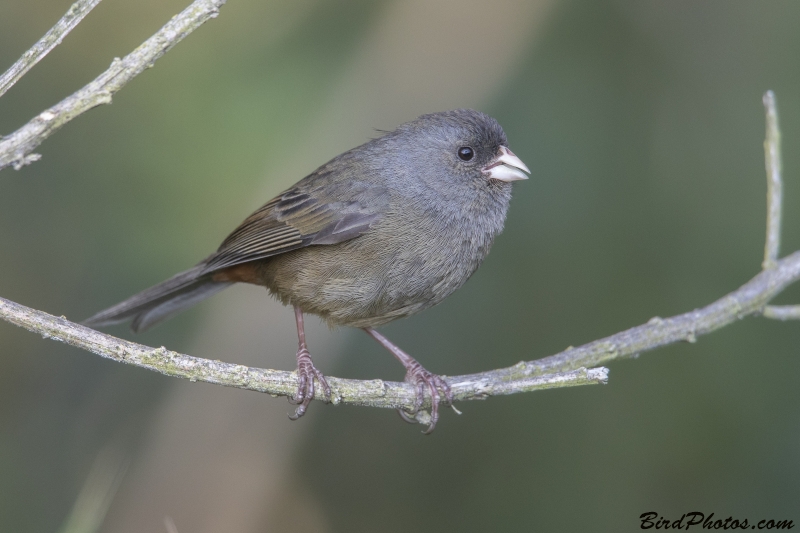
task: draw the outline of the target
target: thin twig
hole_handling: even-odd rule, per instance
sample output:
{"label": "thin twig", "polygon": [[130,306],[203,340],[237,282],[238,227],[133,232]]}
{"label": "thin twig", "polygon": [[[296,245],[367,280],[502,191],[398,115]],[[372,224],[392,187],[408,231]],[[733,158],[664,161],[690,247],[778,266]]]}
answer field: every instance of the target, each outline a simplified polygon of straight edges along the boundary
{"label": "thin twig", "polygon": [[54,48],[61,43],[65,36],[80,23],[83,18],[102,0],[78,0],[73,4],[62,18],[38,41],[27,51],[4,73],[0,77],[0,97],[4,94],[35,65]]}
{"label": "thin twig", "polygon": [[174,17],[156,33],[133,51],[122,59],[115,58],[109,68],[94,80],[81,89],[52,107],[42,112],[18,130],[0,140],[0,170],[10,165],[17,169],[39,159],[41,155],[32,153],[42,142],[65,124],[81,114],[101,104],[110,104],[113,95],[140,73],[153,66],[155,62],[181,40],[208,20],[217,16],[220,7],[225,4],[225,0],[196,0],[182,12]]}
{"label": "thin twig", "polygon": [[[764,94],[763,99],[766,115],[766,135],[764,144],[767,179],[767,232],[763,269],[773,268],[779,254],[780,240],[780,230],[782,215],[782,160],[780,146],[781,137],[778,120],[775,94],[770,90]],[[766,306],[763,311],[763,317],[784,321],[800,319],[800,306],[792,305],[790,306]]]}
{"label": "thin twig", "polygon": [[762,265],[764,269],[772,268],[779,256],[782,210],[782,167],[780,147],[781,136],[779,128],[775,94],[770,90],[764,94],[763,99],[766,115],[766,135],[764,143],[766,173],[767,177],[767,225],[764,260]]}
{"label": "thin twig", "polygon": [[[54,339],[91,352],[106,358],[151,370],[167,375],[266,393],[277,396],[292,396],[297,391],[297,374],[293,372],[255,368],[185,355],[163,348],[152,348],[111,336],[72,322],[0,298],[0,318],[48,338]],[[523,370],[524,363],[508,369],[447,378],[456,400],[472,400],[544,389],[602,383],[607,382],[607,368],[582,369],[541,376],[530,376],[520,372],[514,374],[513,369]],[[416,399],[416,387],[407,383],[386,382],[381,380],[365,381],[328,377],[333,403],[412,410]],[[324,394],[318,390],[315,399],[323,399]]]}
{"label": "thin twig", "polygon": [[766,306],[763,312],[764,317],[783,321],[794,320],[800,320],[800,306],[796,305],[782,305],[780,306]]}

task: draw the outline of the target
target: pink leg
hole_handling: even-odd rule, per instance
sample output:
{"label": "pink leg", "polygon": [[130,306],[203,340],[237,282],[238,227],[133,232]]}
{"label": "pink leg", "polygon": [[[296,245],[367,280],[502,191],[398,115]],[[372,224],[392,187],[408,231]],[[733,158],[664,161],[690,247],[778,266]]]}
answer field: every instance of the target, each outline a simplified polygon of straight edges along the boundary
{"label": "pink leg", "polygon": [[[425,434],[431,433],[434,429],[438,420],[438,409],[440,400],[439,389],[443,392],[445,401],[452,406],[453,394],[450,387],[442,377],[429,372],[417,361],[387,339],[373,328],[364,328],[364,331],[392,353],[403,365],[407,369],[405,381],[417,386],[417,396],[414,410],[411,414],[415,414],[421,407],[424,400],[425,386],[429,390],[431,398],[431,422]],[[405,421],[414,422],[403,411],[399,410],[401,416]]]}
{"label": "pink leg", "polygon": [[331,392],[330,388],[323,374],[316,369],[311,358],[305,341],[304,324],[304,320],[302,312],[296,305],[294,309],[298,335],[299,346],[297,354],[297,359],[298,389],[294,398],[290,398],[289,401],[294,404],[299,404],[294,414],[288,417],[294,421],[303,416],[309,404],[313,399],[315,394],[314,377],[318,380],[325,392],[326,400],[330,400]]}

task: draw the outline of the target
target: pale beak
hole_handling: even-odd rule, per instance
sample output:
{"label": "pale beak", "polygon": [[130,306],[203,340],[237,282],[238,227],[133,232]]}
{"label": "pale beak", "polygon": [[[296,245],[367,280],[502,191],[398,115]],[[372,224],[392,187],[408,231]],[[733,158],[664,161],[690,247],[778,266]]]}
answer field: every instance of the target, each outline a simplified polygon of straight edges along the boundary
{"label": "pale beak", "polygon": [[528,179],[528,177],[525,173],[530,173],[529,169],[518,157],[505,146],[501,146],[499,152],[499,156],[481,170],[491,179],[495,179],[506,182]]}

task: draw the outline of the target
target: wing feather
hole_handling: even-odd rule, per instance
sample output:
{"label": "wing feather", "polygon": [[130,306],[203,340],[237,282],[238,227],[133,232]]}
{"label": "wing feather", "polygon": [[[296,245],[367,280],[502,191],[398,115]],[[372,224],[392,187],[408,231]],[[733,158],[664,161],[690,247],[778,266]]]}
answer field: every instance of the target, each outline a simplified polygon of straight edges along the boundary
{"label": "wing feather", "polygon": [[248,262],[266,258],[310,245],[330,245],[358,237],[380,219],[388,203],[388,193],[385,188],[366,184],[354,184],[348,191],[348,197],[338,197],[326,202],[322,200],[313,180],[303,180],[295,187],[286,191],[257,210],[226,238],[215,254],[205,261],[204,272],[211,272]]}

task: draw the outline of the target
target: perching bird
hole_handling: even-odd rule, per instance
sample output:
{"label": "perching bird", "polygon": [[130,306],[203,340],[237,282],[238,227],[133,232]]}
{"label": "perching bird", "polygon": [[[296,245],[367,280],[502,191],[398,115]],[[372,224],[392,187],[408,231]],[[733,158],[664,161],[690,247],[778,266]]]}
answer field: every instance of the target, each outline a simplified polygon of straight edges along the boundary
{"label": "perching bird", "polygon": [[132,320],[132,330],[141,332],[238,281],[264,286],[283,303],[294,307],[299,341],[297,356],[298,391],[292,401],[298,405],[293,420],[303,415],[314,394],[315,377],[329,400],[331,388],[313,364],[305,342],[303,313],[317,314],[330,325],[359,327],[383,345],[407,368],[405,380],[417,386],[416,413],[423,403],[425,387],[430,391],[432,403],[429,433],[437,425],[440,390],[449,404],[453,394],[445,380],[427,370],[373,328],[433,306],[464,284],[485,258],[495,237],[502,231],[511,195],[511,182],[527,178],[528,167],[508,149],[505,133],[494,119],[478,111],[461,109],[424,115],[358,147],[339,155],[257,210],[223,241],[218,250],[194,267],[89,318],[85,325],[102,326]]}

